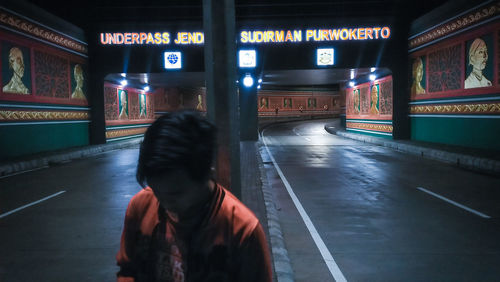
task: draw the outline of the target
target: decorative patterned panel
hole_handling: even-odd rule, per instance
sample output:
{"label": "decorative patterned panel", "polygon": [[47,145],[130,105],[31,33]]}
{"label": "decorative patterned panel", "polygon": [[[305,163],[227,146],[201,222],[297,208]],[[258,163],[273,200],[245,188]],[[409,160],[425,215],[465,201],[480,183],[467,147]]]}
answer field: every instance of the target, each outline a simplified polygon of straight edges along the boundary
{"label": "decorative patterned panel", "polygon": [[369,88],[370,87],[364,87],[360,89],[360,110],[361,114],[369,114],[370,103]]}
{"label": "decorative patterned panel", "polygon": [[0,23],[25,33],[36,37],[76,51],[85,54],[87,53],[87,47],[83,44],[80,43],[65,36],[59,34],[42,26],[38,25],[2,10],[0,10]]}
{"label": "decorative patterned panel", "polygon": [[380,84],[379,105],[379,110],[381,115],[388,115],[388,114],[392,115],[393,105],[393,93],[392,80],[388,80],[390,81],[383,82]]}
{"label": "decorative patterned panel", "polygon": [[462,30],[473,25],[491,18],[500,14],[500,2],[495,2],[487,6],[483,7],[469,13],[461,16],[453,20],[439,26],[421,35],[416,37],[409,41],[409,48],[411,49],[440,38],[460,30]]}
{"label": "decorative patterned panel", "polygon": [[147,95],[146,99],[147,107],[147,111],[146,113],[147,119],[155,119],[155,114],[154,116],[155,109],[154,102],[152,98],[154,97],[151,95]]}
{"label": "decorative patterned panel", "polygon": [[422,105],[417,105],[411,106],[410,111],[413,114],[500,114],[500,103],[491,103],[469,104],[456,104]]}
{"label": "decorative patterned panel", "polygon": [[429,92],[437,92],[461,89],[461,45],[456,45],[448,48],[445,48],[429,54],[428,60],[429,78],[429,84],[428,86]]}
{"label": "decorative patterned panel", "polygon": [[70,111],[51,111],[29,110],[0,110],[0,121],[38,121],[42,120],[46,121],[53,120],[88,120],[89,116],[88,112]]}
{"label": "decorative patterned panel", "polygon": [[129,91],[129,119],[139,119],[139,113],[140,113],[138,97],[138,93],[136,92]]}
{"label": "decorative patterned panel", "polygon": [[117,120],[118,118],[118,109],[117,94],[117,90],[116,88],[108,87],[104,87],[104,99],[105,115],[105,119],[108,120]]}
{"label": "decorative patterned panel", "polygon": [[392,133],[393,129],[393,125],[383,124],[379,124],[361,123],[351,122],[347,122],[346,124],[347,128],[363,129],[364,130],[378,131]]}
{"label": "decorative patterned panel", "polygon": [[48,97],[68,98],[70,94],[69,85],[69,65],[68,61],[60,57],[39,51],[35,51],[34,53],[36,95]]}
{"label": "decorative patterned panel", "polygon": [[147,128],[148,127],[143,127],[139,128],[124,129],[114,130],[108,130],[106,133],[106,139],[118,138],[119,137],[130,136],[134,135],[143,134],[146,132]]}

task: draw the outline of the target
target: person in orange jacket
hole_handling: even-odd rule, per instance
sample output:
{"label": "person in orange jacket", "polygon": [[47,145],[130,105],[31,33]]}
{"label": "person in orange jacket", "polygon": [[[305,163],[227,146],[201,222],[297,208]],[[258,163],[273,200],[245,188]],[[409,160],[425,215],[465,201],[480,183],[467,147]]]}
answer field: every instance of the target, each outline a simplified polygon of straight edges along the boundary
{"label": "person in orange jacket", "polygon": [[216,142],[216,128],[194,111],[182,111],[163,115],[150,126],[141,145],[136,176],[137,180],[144,188],[132,198],[127,208],[119,252],[116,257],[120,269],[116,276],[118,281],[272,281],[272,274],[269,250],[263,228],[254,214],[227,190],[210,178]]}

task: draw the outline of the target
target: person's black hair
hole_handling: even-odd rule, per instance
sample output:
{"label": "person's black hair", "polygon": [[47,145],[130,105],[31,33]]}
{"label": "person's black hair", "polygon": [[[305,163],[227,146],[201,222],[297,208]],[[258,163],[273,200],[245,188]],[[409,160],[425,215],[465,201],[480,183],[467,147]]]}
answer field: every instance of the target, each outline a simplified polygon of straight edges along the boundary
{"label": "person's black hair", "polygon": [[143,142],[141,143],[136,176],[137,181],[142,187],[146,187],[148,178],[157,175],[178,169],[185,169],[194,180],[202,182],[209,179],[213,160],[215,152],[216,138],[216,127],[203,117],[197,112],[193,111],[183,110],[184,111],[173,112],[165,114],[158,118],[146,131]]}

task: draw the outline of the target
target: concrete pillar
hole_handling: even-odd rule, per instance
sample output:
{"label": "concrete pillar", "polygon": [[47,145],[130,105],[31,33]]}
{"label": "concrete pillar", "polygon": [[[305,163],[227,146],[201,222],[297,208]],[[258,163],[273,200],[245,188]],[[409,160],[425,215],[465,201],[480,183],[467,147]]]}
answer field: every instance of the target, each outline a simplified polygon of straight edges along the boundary
{"label": "concrete pillar", "polygon": [[241,141],[254,141],[258,140],[258,122],[257,103],[258,103],[256,83],[251,87],[244,87],[240,82],[239,93],[240,115],[240,137]]}
{"label": "concrete pillar", "polygon": [[235,18],[234,0],[203,0],[203,19],[205,42],[205,71],[207,95],[207,117],[218,127],[218,147],[216,169],[217,182],[230,189],[235,196],[241,197],[239,122],[238,100],[236,88],[236,63]]}

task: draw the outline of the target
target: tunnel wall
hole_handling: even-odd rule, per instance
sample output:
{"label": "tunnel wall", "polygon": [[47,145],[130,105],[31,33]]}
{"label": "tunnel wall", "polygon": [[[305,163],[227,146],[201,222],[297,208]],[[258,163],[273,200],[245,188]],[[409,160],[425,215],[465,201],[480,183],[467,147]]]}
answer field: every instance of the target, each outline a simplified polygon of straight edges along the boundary
{"label": "tunnel wall", "polygon": [[345,104],[346,118],[346,130],[380,137],[393,138],[393,81],[392,76],[388,76],[373,81],[357,85],[354,87],[345,89],[346,105]]}
{"label": "tunnel wall", "polygon": [[[154,120],[165,113],[182,109],[191,109],[200,111],[206,114],[206,92],[204,87],[179,87],[157,88],[151,92],[146,92],[141,89],[130,87],[124,87],[112,83],[106,82],[104,86],[104,101],[105,113],[106,135],[106,141],[109,142],[138,137],[141,137]],[[143,96],[145,104],[140,103]],[[121,102],[124,97],[126,102]]]}
{"label": "tunnel wall", "polygon": [[302,90],[298,91],[274,90],[262,90],[258,92],[258,114],[259,118],[276,117],[282,118],[289,117],[295,118],[300,117],[308,118],[315,117],[325,117],[338,116],[340,113],[340,104],[341,97],[339,91],[306,91]]}
{"label": "tunnel wall", "polygon": [[[142,136],[150,124],[154,121],[155,111],[153,93],[149,93],[132,87],[123,87],[110,83],[104,83],[104,104],[105,110],[106,140],[107,142],[120,140]],[[141,102],[144,98],[144,103]]]}
{"label": "tunnel wall", "polygon": [[[0,6],[0,84],[0,160],[36,153],[89,144],[90,107],[87,99],[90,94],[87,88],[88,74],[87,45],[82,37],[83,31],[67,23],[45,14],[41,11],[32,15],[37,16],[36,21],[30,18],[28,13],[24,13],[23,6],[16,12]],[[21,77],[20,81],[15,79],[14,68]],[[56,28],[65,27],[64,33]]]}
{"label": "tunnel wall", "polygon": [[206,113],[206,87],[169,87],[165,88],[161,88],[154,96],[155,100],[155,114],[157,118],[162,114],[171,111],[182,109],[191,109],[201,111],[202,113]]}
{"label": "tunnel wall", "polygon": [[[464,13],[440,18],[441,23],[429,29],[418,30],[409,38],[410,83],[411,87],[408,94],[410,99],[411,139],[415,140],[433,142],[477,148],[500,150],[500,83],[499,67],[500,59],[499,43],[500,35],[500,23],[496,19],[500,14],[500,4],[495,1],[478,6]],[[486,44],[488,57],[482,71],[481,84],[472,80],[472,67],[469,60],[469,55],[472,49],[474,54],[479,42],[478,38]]]}

